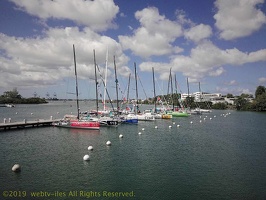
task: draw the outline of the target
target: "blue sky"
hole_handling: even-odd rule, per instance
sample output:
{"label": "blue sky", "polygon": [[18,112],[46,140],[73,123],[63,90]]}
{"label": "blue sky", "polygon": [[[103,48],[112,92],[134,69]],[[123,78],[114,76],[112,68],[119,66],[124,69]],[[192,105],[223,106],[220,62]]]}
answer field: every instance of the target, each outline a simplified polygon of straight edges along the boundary
{"label": "blue sky", "polygon": [[[70,94],[75,90],[72,45],[75,43],[77,62],[80,98],[95,98],[93,48],[96,52],[96,60],[104,78],[106,62],[106,53],[108,48],[108,62],[107,85],[111,98],[115,98],[114,85],[114,55],[116,60],[120,92],[120,99],[127,86],[128,77],[131,72],[130,98],[135,98],[134,62],[136,62],[139,79],[139,98],[153,97],[152,68],[154,66],[156,81],[156,94],[166,94],[170,67],[175,75],[179,86],[177,90],[183,92],[187,91],[186,80],[188,76],[190,84],[190,92],[198,92],[198,82],[202,83],[201,88],[204,92],[240,95],[242,93],[254,94],[256,87],[266,83],[266,6],[264,0],[206,0],[202,1],[186,0],[165,1],[161,0],[144,0],[140,1],[126,0],[50,0],[5,0],[0,2],[0,93],[17,88],[23,97],[31,97],[35,92],[41,97],[45,97],[48,92],[52,96],[56,93],[58,98],[75,98]],[[103,94],[102,86],[99,92]]]}

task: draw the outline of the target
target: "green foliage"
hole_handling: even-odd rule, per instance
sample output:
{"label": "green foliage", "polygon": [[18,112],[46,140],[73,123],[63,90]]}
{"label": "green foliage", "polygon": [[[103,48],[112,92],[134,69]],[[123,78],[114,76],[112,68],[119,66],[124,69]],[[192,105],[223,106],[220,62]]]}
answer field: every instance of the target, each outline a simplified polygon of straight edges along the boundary
{"label": "green foliage", "polygon": [[233,98],[234,97],[233,94],[228,93],[226,96],[228,98]]}
{"label": "green foliage", "polygon": [[213,105],[212,104],[212,109],[217,109],[222,110],[227,109],[227,104],[223,103],[217,103]]}
{"label": "green foliage", "polygon": [[22,98],[22,97],[19,93],[16,88],[11,91],[5,91],[0,97],[0,103],[3,104],[11,103],[14,104],[36,104],[47,103],[45,99],[39,98]]}
{"label": "green foliage", "polygon": [[255,97],[257,100],[258,96],[259,96],[265,93],[266,91],[265,87],[263,86],[258,86],[255,92]]}
{"label": "green foliage", "polygon": [[257,96],[254,102],[256,111],[266,111],[266,94],[265,92]]}

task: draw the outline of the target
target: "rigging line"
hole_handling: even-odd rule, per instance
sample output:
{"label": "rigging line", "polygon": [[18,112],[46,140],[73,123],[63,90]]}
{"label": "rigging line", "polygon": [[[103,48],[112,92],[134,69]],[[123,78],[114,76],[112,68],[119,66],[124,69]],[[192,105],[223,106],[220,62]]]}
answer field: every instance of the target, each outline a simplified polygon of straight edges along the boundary
{"label": "rigging line", "polygon": [[96,66],[98,70],[100,76],[103,84],[106,91],[106,93],[110,101],[111,105],[111,106],[114,112],[114,109],[110,96],[105,84],[104,80],[101,74],[98,64],[96,64]]}
{"label": "rigging line", "polygon": [[[162,92],[162,96],[161,94],[163,100],[166,104],[167,107],[169,107],[169,106],[166,99],[164,93],[163,95],[163,91],[161,87],[157,81],[158,80],[155,75],[155,80],[159,88],[160,92]],[[161,104],[163,105],[163,101]]]}
{"label": "rigging line", "polygon": [[137,75],[137,76],[139,80],[141,85],[146,98],[147,99],[148,99],[147,95],[145,91],[142,83],[140,78],[138,74]]}

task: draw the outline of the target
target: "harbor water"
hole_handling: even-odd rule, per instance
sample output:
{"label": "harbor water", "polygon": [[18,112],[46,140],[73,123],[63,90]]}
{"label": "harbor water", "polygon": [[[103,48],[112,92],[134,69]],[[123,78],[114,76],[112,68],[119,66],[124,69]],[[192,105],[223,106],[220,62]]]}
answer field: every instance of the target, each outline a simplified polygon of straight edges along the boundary
{"label": "harbor water", "polygon": [[[266,113],[229,111],[230,110],[215,110],[211,113],[167,120],[156,120],[152,122],[141,122],[137,125],[121,125],[117,127],[101,127],[100,131],[90,130],[78,130],[53,127],[41,127],[9,130],[0,132],[0,199],[167,199],[266,199]],[[13,108],[0,107],[0,116],[1,124],[6,119],[17,121],[54,118],[62,118],[64,114],[76,114],[75,102],[51,102],[44,105],[17,105]],[[81,110],[93,109],[93,102],[81,102]],[[11,169],[14,164],[21,165],[21,173],[14,173]],[[87,154],[91,157],[89,161],[84,161],[83,156]],[[105,145],[108,140],[113,144],[110,146]],[[93,146],[93,151],[88,151],[88,146]],[[118,138],[121,133],[124,138]]]}

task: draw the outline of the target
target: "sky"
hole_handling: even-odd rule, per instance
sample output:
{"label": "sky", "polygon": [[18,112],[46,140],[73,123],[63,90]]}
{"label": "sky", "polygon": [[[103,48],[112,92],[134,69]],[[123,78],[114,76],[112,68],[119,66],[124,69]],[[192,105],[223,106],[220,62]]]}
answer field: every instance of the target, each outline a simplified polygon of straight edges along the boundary
{"label": "sky", "polygon": [[103,80],[106,78],[107,91],[111,99],[116,98],[115,87],[114,62],[117,72],[119,95],[120,99],[127,96],[128,81],[130,76],[129,98],[136,98],[134,62],[136,66],[138,85],[138,94],[139,98],[153,97],[153,83],[152,68],[154,68],[155,76],[156,95],[167,94],[170,69],[177,86],[174,90],[184,93],[188,91],[187,84],[188,79],[190,92],[199,92],[199,83],[203,92],[239,95],[243,93],[253,94],[259,85],[266,85],[266,6],[264,0],[206,0],[202,1],[188,0],[167,1],[163,0],[61,0],[0,0],[0,94],[16,88],[22,96],[27,98],[36,95],[42,97],[75,98],[75,83],[73,53],[73,44],[75,48],[79,95],[81,99],[95,98],[94,53],[99,70],[98,77],[100,96],[104,94]]}

